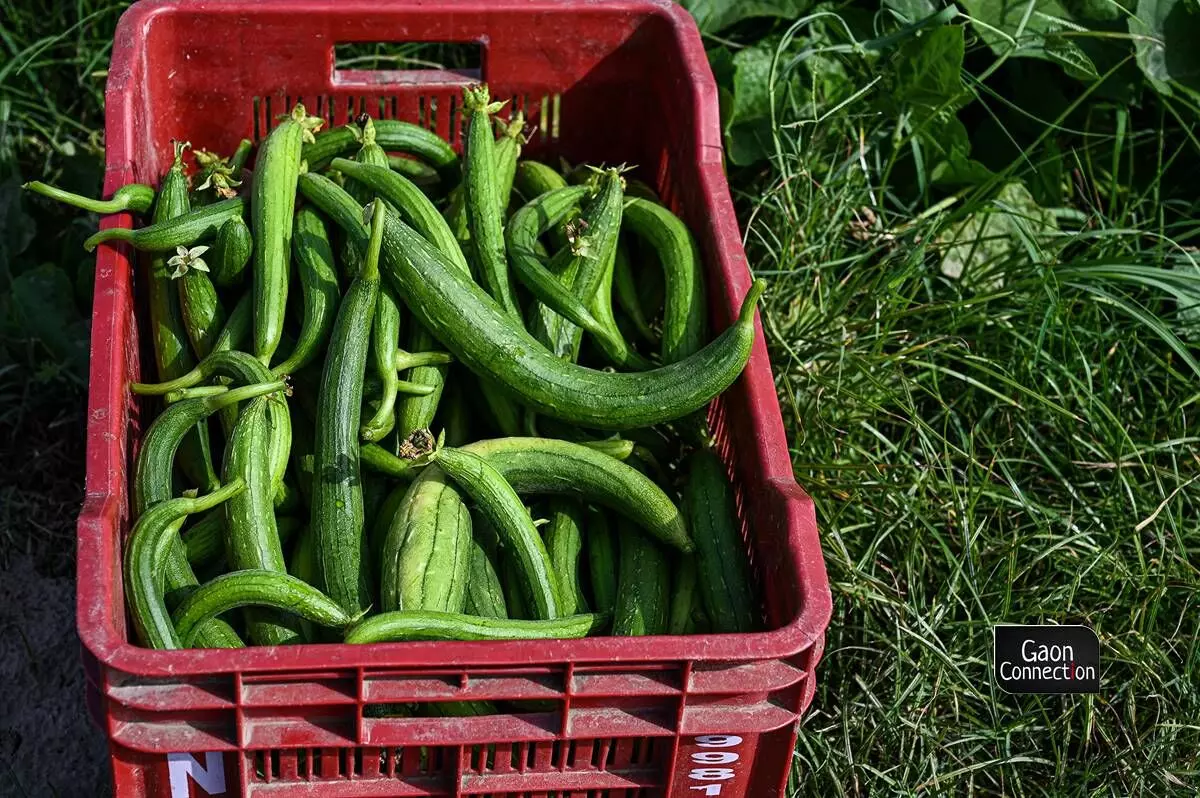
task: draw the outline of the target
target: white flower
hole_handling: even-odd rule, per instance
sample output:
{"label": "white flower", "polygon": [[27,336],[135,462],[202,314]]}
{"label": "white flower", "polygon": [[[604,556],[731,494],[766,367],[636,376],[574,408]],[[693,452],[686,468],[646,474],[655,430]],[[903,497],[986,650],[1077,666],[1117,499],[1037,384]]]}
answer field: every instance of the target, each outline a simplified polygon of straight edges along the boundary
{"label": "white flower", "polygon": [[176,249],[177,254],[168,260],[167,266],[175,268],[170,277],[175,278],[183,276],[190,269],[202,272],[209,272],[209,268],[201,256],[209,250],[208,246],[202,245],[189,249],[179,245]]}

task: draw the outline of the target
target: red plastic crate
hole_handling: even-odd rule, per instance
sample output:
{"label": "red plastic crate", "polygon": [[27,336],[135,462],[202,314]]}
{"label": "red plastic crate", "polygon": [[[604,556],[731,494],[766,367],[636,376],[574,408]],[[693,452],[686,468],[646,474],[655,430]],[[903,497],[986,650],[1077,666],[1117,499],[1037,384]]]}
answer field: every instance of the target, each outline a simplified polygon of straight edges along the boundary
{"label": "red plastic crate", "polygon": [[[86,500],[78,526],[78,619],[93,711],[110,739],[116,795],[123,796],[604,796],[781,796],[789,773],[798,720],[811,699],[831,603],[811,500],[796,486],[761,329],[747,370],[709,413],[733,481],[755,575],[763,589],[765,632],[755,634],[517,642],[307,646],[229,651],[148,651],[129,641],[120,574],[122,539],[129,526],[127,475],[141,417],[126,385],[139,374],[137,275],[128,248],[104,245],[98,253],[93,317]],[[169,164],[172,137],[228,152],[241,137],[258,137],[297,100],[335,126],[359,112],[420,122],[459,143],[461,86],[482,79],[538,130],[525,152],[531,157],[630,163],[692,227],[704,254],[715,330],[728,326],[751,281],[723,171],[716,90],[696,28],[688,15],[666,0],[413,2],[307,0],[167,1],[138,3],[124,15],[117,31],[107,89],[106,192],[130,181],[155,182]],[[379,42],[470,42],[480,47],[480,75],[442,71],[337,71],[333,63],[336,43]],[[527,713],[452,719],[372,718],[374,703],[456,701],[470,698],[539,702]],[[128,215],[106,218],[104,225],[130,225]]]}

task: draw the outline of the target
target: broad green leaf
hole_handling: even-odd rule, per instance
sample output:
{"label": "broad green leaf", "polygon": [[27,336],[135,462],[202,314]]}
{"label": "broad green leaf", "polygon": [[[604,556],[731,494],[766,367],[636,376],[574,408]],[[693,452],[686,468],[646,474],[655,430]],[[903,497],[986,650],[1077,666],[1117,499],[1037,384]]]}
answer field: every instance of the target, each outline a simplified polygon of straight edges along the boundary
{"label": "broad green leaf", "polygon": [[1009,53],[1020,56],[1044,56],[1045,35],[1073,27],[1071,16],[1059,0],[961,0],[979,35],[998,56]]}
{"label": "broad green leaf", "polygon": [[1128,103],[1136,100],[1140,76],[1130,83],[1130,74],[1137,75],[1128,56],[1128,44],[1124,36],[1126,9],[1138,0],[962,0],[980,37],[998,54],[1036,58],[1058,64],[1070,77],[1087,82],[1094,81],[1111,70],[1117,70],[1095,90],[1095,97]]}
{"label": "broad green leaf", "polygon": [[19,179],[14,177],[0,183],[0,277],[7,281],[11,267],[16,258],[26,250],[36,235],[36,226],[34,220],[24,210]]}
{"label": "broad green leaf", "polygon": [[1095,65],[1091,59],[1074,41],[1061,34],[1048,34],[1045,39],[1045,53],[1047,58],[1063,67],[1067,74],[1078,79],[1088,81],[1097,80],[1100,76]]}
{"label": "broad green leaf", "polygon": [[846,69],[845,62],[839,56],[813,52],[806,56],[800,65],[805,75],[803,82],[803,91],[797,93],[804,97],[815,100],[819,105],[830,105],[838,103],[854,92],[858,87]]}
{"label": "broad green leaf", "polygon": [[1190,8],[1184,0],[1139,0],[1136,15],[1129,18],[1129,31],[1135,36],[1138,66],[1159,92],[1170,94],[1173,88],[1182,88],[1191,92],[1200,92],[1200,12]]}
{"label": "broad green leaf", "polygon": [[746,19],[765,17],[792,19],[797,18],[812,5],[812,0],[680,0],[680,4],[692,13],[701,31],[705,33],[716,33]]}
{"label": "broad green leaf", "polygon": [[903,21],[910,24],[930,16],[938,11],[940,4],[936,4],[931,0],[883,0],[883,6],[895,12]]}
{"label": "broad green leaf", "polygon": [[721,87],[729,86],[721,95],[727,155],[734,164],[747,165],[767,157],[773,150],[771,73],[772,63],[776,61],[774,95],[776,123],[784,124],[801,117],[812,117],[820,108],[837,102],[852,92],[855,88],[839,56],[821,52],[828,42],[819,29],[813,31],[817,37],[796,37],[785,51],[777,54],[780,43],[779,36],[768,38],[729,57],[727,53],[716,54],[714,74],[721,73]]}
{"label": "broad green leaf", "polygon": [[770,79],[771,65],[775,57],[776,45],[773,40],[767,40],[755,46],[746,48],[738,52],[733,58],[734,74],[733,83],[734,103],[730,118],[732,123],[770,116]]}
{"label": "broad green leaf", "polygon": [[715,80],[719,86],[732,87],[735,69],[734,58],[728,47],[722,45],[712,48],[707,51],[708,60]]}
{"label": "broad green leaf", "polygon": [[720,119],[722,131],[726,131],[729,127],[731,123],[731,118],[734,101],[734,96],[732,91],[724,86],[718,85],[718,100],[720,108]]}
{"label": "broad green leaf", "polygon": [[1022,183],[1014,181],[1005,185],[991,203],[943,231],[936,242],[944,248],[940,267],[943,274],[981,290],[992,290],[999,286],[1000,280],[991,269],[1021,250],[1023,236],[1037,237],[1057,229],[1056,219],[1051,212],[1039,206]]}
{"label": "broad green leaf", "polygon": [[717,84],[722,130],[726,129],[730,123],[734,108],[734,96],[733,87],[736,70],[732,54],[726,46],[719,46],[709,50],[707,54],[714,78]]}
{"label": "broad green leaf", "polygon": [[908,110],[916,119],[925,119],[935,114],[951,112],[965,103],[969,98],[960,75],[964,54],[964,34],[961,26],[944,26],[907,40],[892,57],[887,90],[881,94],[884,102],[900,110]]}
{"label": "broad green leaf", "polygon": [[771,104],[769,84],[771,64],[775,56],[776,43],[773,39],[739,51],[732,59],[732,84],[729,107],[723,110],[727,154],[731,162],[738,165],[747,165],[767,157],[772,150]]}
{"label": "broad green leaf", "polygon": [[757,119],[731,125],[726,131],[726,155],[733,164],[741,166],[749,165],[768,158],[774,150],[774,142],[770,120],[764,117]]}
{"label": "broad green leaf", "polygon": [[949,158],[938,163],[930,170],[930,179],[936,185],[949,187],[970,186],[982,184],[995,174],[983,164],[967,155],[956,153]]}
{"label": "broad green leaf", "polygon": [[88,335],[88,325],[76,307],[74,286],[66,273],[56,265],[47,263],[24,272],[13,280],[11,291],[13,313],[24,335],[39,340],[55,358],[81,378],[86,370]]}
{"label": "broad green leaf", "polygon": [[1064,6],[1078,21],[1110,22],[1124,19],[1127,11],[1132,9],[1136,4],[1136,0],[1064,0]]}
{"label": "broad green leaf", "polygon": [[931,181],[938,185],[955,187],[980,184],[991,178],[994,173],[980,162],[971,158],[971,141],[965,126],[957,117],[944,115],[928,122],[919,130],[919,138],[925,153],[925,157]]}
{"label": "broad green leaf", "polygon": [[884,89],[876,97],[876,104],[883,112],[896,117],[907,116],[914,139],[914,157],[918,149],[921,157],[913,165],[934,183],[948,186],[975,185],[989,178],[992,174],[985,166],[970,158],[971,143],[966,129],[955,113],[973,98],[961,79],[965,46],[964,29],[960,26],[940,26],[905,41],[891,57]]}

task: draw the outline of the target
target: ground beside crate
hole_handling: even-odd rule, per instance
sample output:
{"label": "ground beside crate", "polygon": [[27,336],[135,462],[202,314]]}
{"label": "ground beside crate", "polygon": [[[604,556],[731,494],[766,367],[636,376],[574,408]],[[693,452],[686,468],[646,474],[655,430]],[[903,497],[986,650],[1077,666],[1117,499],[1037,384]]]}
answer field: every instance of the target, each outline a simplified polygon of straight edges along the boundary
{"label": "ground beside crate", "polygon": [[0,796],[27,796],[54,795],[63,798],[110,795],[107,742],[96,733],[85,706],[84,677],[79,657],[79,644],[75,629],[75,593],[73,576],[47,577],[38,572],[31,557],[15,557],[0,574],[0,625],[6,641],[0,648],[0,787]]}

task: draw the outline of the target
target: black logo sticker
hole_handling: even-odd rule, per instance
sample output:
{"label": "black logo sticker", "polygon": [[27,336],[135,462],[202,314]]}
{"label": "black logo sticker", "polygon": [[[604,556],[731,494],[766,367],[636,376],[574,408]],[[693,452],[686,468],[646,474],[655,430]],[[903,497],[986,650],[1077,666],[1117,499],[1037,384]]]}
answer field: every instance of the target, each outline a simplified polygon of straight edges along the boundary
{"label": "black logo sticker", "polygon": [[1059,626],[1000,625],[994,627],[994,677],[999,687],[1009,693],[1099,693],[1099,639],[1091,628],[1081,625]]}

